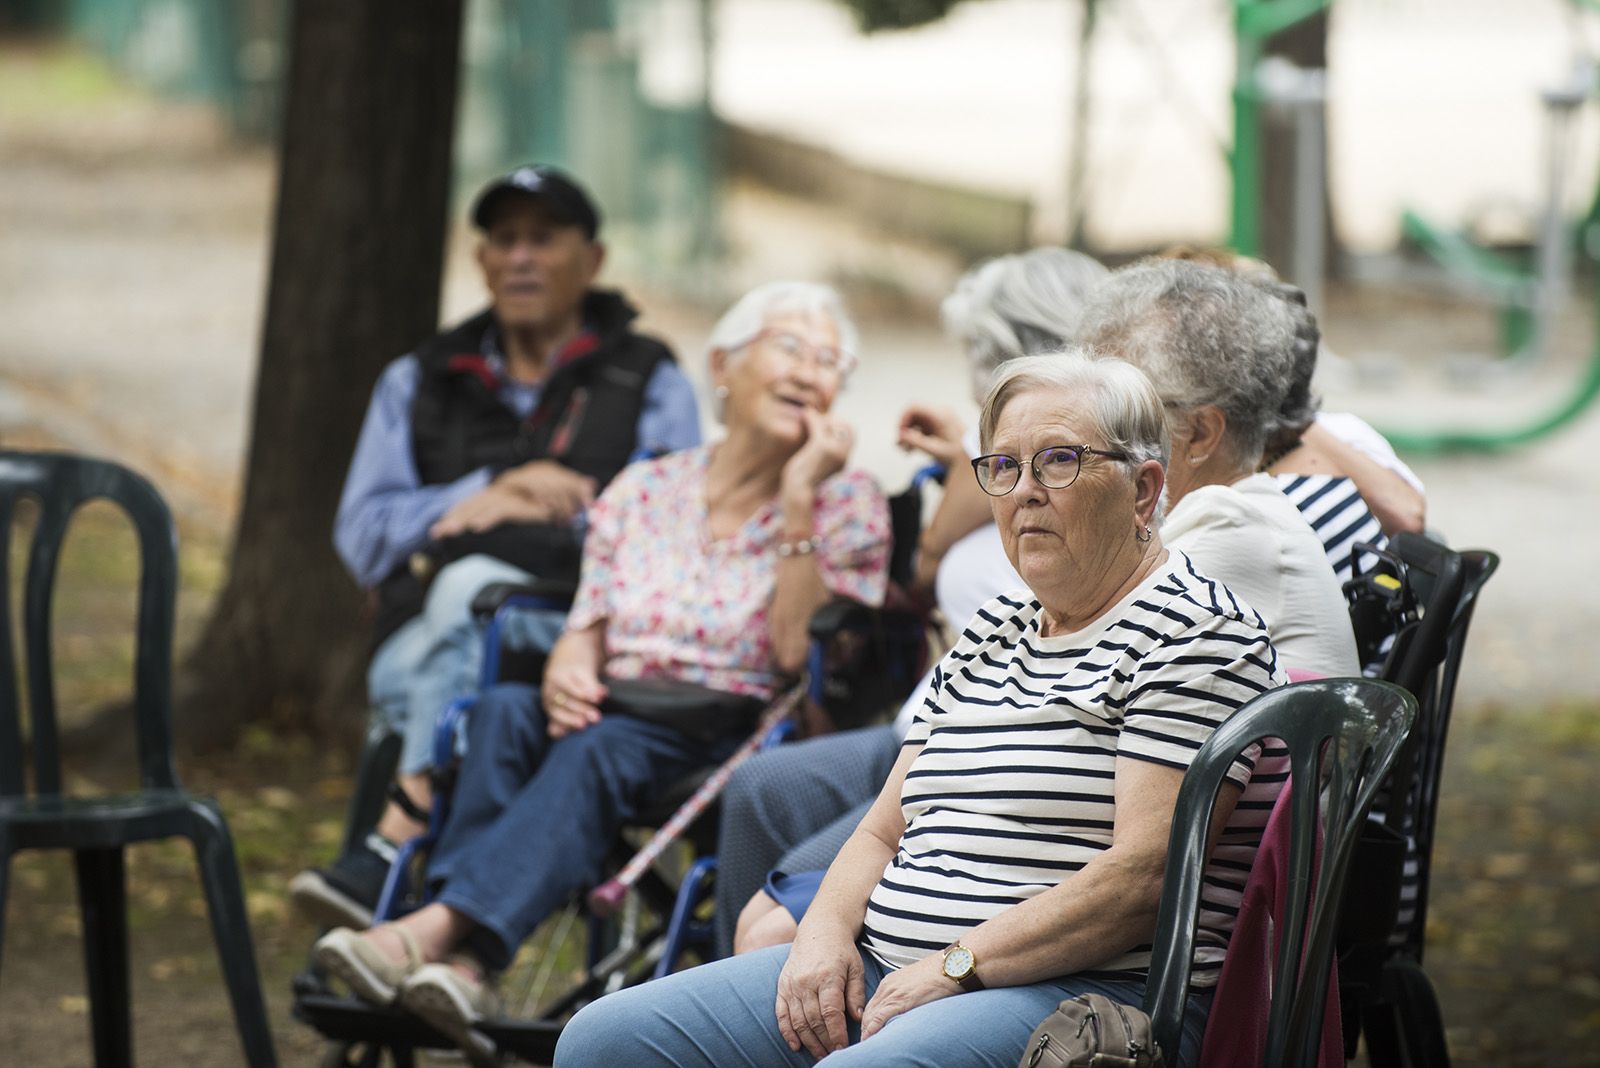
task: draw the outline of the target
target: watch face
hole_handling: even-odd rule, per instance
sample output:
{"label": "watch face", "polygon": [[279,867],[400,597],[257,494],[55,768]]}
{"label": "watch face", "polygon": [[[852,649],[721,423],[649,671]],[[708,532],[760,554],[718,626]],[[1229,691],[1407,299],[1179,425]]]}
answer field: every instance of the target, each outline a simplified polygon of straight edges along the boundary
{"label": "watch face", "polygon": [[944,958],[943,970],[946,975],[953,979],[960,979],[973,970],[973,953],[965,947],[957,946],[947,952]]}

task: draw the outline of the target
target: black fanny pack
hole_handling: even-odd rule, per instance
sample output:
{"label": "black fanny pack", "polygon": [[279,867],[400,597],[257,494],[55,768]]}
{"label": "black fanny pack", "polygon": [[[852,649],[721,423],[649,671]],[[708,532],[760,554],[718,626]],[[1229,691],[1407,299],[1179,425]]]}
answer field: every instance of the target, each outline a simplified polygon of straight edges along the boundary
{"label": "black fanny pack", "polygon": [[717,691],[692,683],[667,679],[606,679],[608,694],[600,705],[602,713],[621,715],[670,727],[703,741],[710,741],[724,736],[746,734],[753,730],[765,706],[760,698]]}

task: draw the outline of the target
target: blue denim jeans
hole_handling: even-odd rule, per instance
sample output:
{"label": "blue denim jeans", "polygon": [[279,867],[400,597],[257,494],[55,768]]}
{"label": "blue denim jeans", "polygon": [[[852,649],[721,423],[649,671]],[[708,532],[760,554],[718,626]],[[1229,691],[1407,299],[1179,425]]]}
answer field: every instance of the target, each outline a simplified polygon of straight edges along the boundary
{"label": "blue denim jeans", "polygon": [[[786,945],[711,963],[603,997],[579,1012],[561,1033],[554,1068],[596,1068],[662,1066],[684,1068],[810,1068],[815,1062],[809,1053],[791,1051],[778,1030],[774,1008],[778,977],[790,949]],[[1022,986],[962,993],[911,1010],[894,1019],[868,1041],[860,1042],[858,1025],[850,1023],[851,1045],[828,1056],[828,1068],[954,1068],[1016,1068],[1032,1030],[1063,1000],[1091,991],[1137,1007],[1143,1000],[1143,983],[1070,976]],[[1183,1021],[1185,1066],[1195,1062],[1210,1001],[1208,994],[1190,997]],[[863,952],[869,1000],[887,969]]]}
{"label": "blue denim jeans", "polygon": [[[399,768],[402,775],[426,771],[432,764],[433,727],[438,714],[451,701],[477,692],[483,652],[483,629],[469,611],[473,598],[487,585],[497,582],[526,582],[533,576],[492,556],[477,554],[456,561],[441,569],[430,585],[422,612],[395,631],[376,651],[368,672],[369,696],[380,718],[403,737]],[[564,613],[518,612],[507,622],[504,638],[510,648],[550,648],[561,632]]]}
{"label": "blue denim jeans", "polygon": [[707,744],[670,727],[609,714],[592,727],[554,741],[549,737],[535,687],[505,683],[486,692],[467,718],[467,749],[448,817],[427,869],[427,880],[437,899],[480,925],[465,943],[490,969],[506,967],[522,940],[577,892],[598,882],[609,847],[621,828],[671,784],[700,767],[723,761],[741,740],[736,735]]}

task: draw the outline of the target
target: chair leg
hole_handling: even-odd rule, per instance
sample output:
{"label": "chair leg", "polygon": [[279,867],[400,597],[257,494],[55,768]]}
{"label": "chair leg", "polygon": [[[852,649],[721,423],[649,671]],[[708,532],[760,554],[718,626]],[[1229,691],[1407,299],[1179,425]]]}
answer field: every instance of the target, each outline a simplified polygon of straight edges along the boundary
{"label": "chair leg", "polygon": [[1366,1004],[1362,1012],[1362,1031],[1366,1040],[1367,1063],[1372,1068],[1410,1068],[1401,1048],[1401,1040],[1394,1006],[1386,1001],[1375,999]]}
{"label": "chair leg", "polygon": [[83,933],[94,1059],[97,1068],[112,1066],[130,1068],[133,1063],[124,851],[121,847],[76,850],[74,856]]}
{"label": "chair leg", "polygon": [[232,840],[219,809],[198,798],[188,804],[191,818],[190,839],[194,846],[220,962],[247,1062],[254,1068],[275,1068],[277,1062],[259,979],[240,875]]}
{"label": "chair leg", "polygon": [[1399,1024],[1400,1037],[1410,1064],[1418,1068],[1449,1068],[1450,1062],[1440,1007],[1433,985],[1419,963],[1401,957],[1386,965],[1384,973],[1385,998],[1393,1003]]}

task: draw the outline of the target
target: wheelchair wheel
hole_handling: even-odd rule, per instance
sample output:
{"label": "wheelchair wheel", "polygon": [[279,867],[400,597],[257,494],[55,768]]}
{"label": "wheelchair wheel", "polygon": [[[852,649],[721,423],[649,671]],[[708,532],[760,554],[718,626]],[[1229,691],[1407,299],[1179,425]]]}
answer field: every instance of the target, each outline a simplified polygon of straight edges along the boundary
{"label": "wheelchair wheel", "polygon": [[506,1015],[512,1018],[536,1018],[547,1014],[545,1010],[584,979],[589,938],[588,921],[577,904],[573,903],[547,919],[523,945],[500,983]]}

